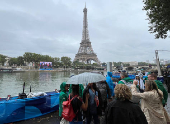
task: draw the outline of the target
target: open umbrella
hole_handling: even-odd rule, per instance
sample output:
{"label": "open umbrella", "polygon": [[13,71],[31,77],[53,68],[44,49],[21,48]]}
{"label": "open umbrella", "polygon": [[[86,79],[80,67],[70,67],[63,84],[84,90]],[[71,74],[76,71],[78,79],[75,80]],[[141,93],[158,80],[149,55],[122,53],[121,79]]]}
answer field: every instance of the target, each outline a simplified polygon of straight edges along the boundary
{"label": "open umbrella", "polygon": [[92,73],[86,72],[81,74],[80,74],[72,77],[68,79],[70,80],[67,81],[67,84],[80,84],[95,83],[101,81],[106,80],[106,79],[103,75],[95,73]]}

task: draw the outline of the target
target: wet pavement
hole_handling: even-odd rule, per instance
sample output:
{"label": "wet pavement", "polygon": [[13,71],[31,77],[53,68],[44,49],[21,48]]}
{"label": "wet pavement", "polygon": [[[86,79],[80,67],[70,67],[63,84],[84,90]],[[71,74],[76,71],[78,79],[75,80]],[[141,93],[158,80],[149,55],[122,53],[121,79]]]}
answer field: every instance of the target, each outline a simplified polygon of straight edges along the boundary
{"label": "wet pavement", "polygon": [[[58,111],[54,112],[53,112],[49,114],[44,115],[40,117],[35,118],[23,121],[12,123],[10,124],[59,124],[59,116],[57,115],[59,115]],[[168,97],[167,104],[165,107],[165,108],[169,114],[170,116],[170,93],[168,93]],[[166,89],[166,86],[165,87]]]}
{"label": "wet pavement", "polygon": [[54,112],[44,115],[40,117],[35,118],[23,121],[12,123],[9,124],[60,124],[59,119],[59,115],[58,117],[59,114],[57,110],[56,112]]}

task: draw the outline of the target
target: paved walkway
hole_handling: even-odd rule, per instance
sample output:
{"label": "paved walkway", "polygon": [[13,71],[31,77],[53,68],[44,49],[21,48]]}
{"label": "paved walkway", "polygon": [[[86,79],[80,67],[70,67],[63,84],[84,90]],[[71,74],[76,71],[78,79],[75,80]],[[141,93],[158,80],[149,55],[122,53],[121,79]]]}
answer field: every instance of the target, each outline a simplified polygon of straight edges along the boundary
{"label": "paved walkway", "polygon": [[59,124],[59,118],[58,114],[59,116],[58,110],[57,112],[53,112],[49,114],[39,117],[27,120],[14,123],[11,124]]}

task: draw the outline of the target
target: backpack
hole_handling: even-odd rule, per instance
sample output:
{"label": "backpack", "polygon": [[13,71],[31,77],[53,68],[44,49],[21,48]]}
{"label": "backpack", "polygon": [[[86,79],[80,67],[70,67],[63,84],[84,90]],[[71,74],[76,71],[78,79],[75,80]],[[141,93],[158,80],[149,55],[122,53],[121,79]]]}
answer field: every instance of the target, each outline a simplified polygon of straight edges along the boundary
{"label": "backpack", "polygon": [[73,120],[76,115],[74,112],[71,102],[72,100],[78,96],[79,95],[74,96],[70,101],[70,94],[68,100],[63,102],[62,105],[63,106],[62,117],[66,120],[70,122]]}
{"label": "backpack", "polygon": [[[95,92],[95,98],[94,98],[97,108],[99,105],[98,92],[96,90]],[[96,91],[97,92],[97,96],[96,93]]]}

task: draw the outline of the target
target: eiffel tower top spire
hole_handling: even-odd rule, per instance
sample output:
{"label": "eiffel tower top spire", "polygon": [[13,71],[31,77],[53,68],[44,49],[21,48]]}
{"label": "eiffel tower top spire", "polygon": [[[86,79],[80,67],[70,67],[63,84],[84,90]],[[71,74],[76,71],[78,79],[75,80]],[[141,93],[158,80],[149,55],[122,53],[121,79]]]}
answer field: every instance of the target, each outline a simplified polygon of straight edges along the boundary
{"label": "eiffel tower top spire", "polygon": [[87,13],[86,2],[85,4],[85,8],[83,10],[84,14],[83,25],[82,40],[82,42],[84,42],[89,41],[89,37],[88,26],[87,17]]}

